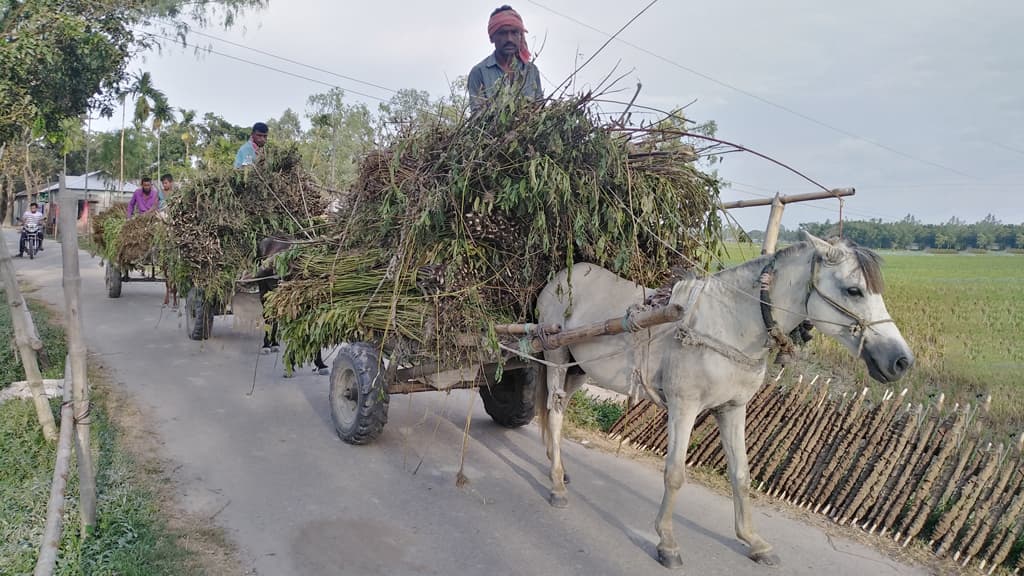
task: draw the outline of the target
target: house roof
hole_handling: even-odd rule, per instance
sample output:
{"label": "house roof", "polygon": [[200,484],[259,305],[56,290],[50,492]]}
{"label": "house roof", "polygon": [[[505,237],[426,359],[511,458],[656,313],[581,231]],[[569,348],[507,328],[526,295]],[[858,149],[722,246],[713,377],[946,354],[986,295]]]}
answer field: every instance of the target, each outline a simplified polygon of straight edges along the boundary
{"label": "house roof", "polygon": [[[118,191],[118,181],[104,171],[98,170],[81,175],[67,175],[65,181],[67,190],[85,191],[88,180],[88,191]],[[132,193],[139,185],[133,181],[125,181],[119,191],[126,193]],[[35,193],[54,192],[59,190],[59,182],[38,189]],[[23,190],[14,196],[23,197],[27,195],[27,190]]]}

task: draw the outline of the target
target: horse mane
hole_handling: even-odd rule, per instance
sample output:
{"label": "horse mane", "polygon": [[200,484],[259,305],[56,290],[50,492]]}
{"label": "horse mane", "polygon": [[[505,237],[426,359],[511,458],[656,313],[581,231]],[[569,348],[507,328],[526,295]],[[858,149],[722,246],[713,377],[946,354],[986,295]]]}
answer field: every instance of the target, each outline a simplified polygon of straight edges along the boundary
{"label": "horse mane", "polygon": [[[856,259],[865,279],[866,287],[869,293],[882,294],[885,287],[881,266],[883,260],[881,256],[871,249],[861,246],[849,239],[834,237],[828,242],[839,249],[850,250]],[[727,272],[751,270],[758,272],[766,266],[773,255],[763,255],[737,266],[718,272],[716,276]],[[774,254],[774,258],[784,258],[811,245],[806,241],[801,241],[783,248]]]}
{"label": "horse mane", "polygon": [[879,294],[883,293],[885,286],[881,270],[881,265],[883,261],[882,257],[874,251],[868,248],[860,246],[851,240],[845,240],[845,244],[853,252],[864,275],[867,289],[870,293]]}

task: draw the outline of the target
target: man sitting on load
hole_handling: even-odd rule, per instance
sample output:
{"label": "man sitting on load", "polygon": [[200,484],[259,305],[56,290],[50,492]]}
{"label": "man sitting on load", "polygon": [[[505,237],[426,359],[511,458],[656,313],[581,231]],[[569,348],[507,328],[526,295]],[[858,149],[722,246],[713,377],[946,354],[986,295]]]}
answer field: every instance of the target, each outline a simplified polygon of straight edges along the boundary
{"label": "man sitting on load", "polygon": [[238,150],[234,164],[235,169],[255,163],[257,159],[262,152],[267,140],[268,134],[268,126],[262,122],[258,122],[253,125],[250,137]]}
{"label": "man sitting on load", "polygon": [[157,209],[159,205],[159,194],[154,192],[151,178],[147,177],[143,177],[139,188],[135,190],[129,202],[127,210],[127,216],[129,219],[138,214],[142,214],[151,210]]}
{"label": "man sitting on load", "polygon": [[488,99],[493,97],[501,83],[514,86],[524,97],[536,100],[544,99],[539,70],[530,59],[530,54],[524,35],[526,31],[522,19],[518,13],[508,5],[503,5],[492,12],[488,24],[488,35],[495,48],[494,52],[471,69],[467,84],[471,108],[474,112],[481,108]]}

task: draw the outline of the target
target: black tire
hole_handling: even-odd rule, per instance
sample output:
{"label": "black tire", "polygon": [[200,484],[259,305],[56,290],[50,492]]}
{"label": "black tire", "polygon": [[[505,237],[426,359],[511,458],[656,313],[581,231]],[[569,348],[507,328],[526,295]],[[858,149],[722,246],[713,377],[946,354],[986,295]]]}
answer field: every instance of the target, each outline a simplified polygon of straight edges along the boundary
{"label": "black tire", "polygon": [[209,338],[211,333],[214,317],[214,308],[212,304],[206,301],[202,292],[193,288],[188,293],[186,297],[187,325],[188,335],[191,340],[201,341]]}
{"label": "black tire", "polygon": [[121,274],[117,267],[109,261],[106,266],[105,279],[106,286],[109,298],[118,298],[121,296],[122,286],[122,279]]}
{"label": "black tire", "polygon": [[493,375],[488,375],[488,384],[480,387],[479,391],[485,410],[495,423],[508,428],[518,428],[531,422],[534,416],[534,394],[536,382],[539,372],[535,367],[529,367],[504,371],[500,382],[493,382]]}
{"label": "black tire", "polygon": [[370,443],[380,435],[387,420],[389,398],[377,347],[367,343],[346,343],[339,348],[330,375],[330,402],[332,419],[339,437],[347,443],[357,445]]}
{"label": "black tire", "polygon": [[26,242],[26,250],[28,253],[30,260],[33,259],[37,252],[37,241],[33,238],[30,237]]}

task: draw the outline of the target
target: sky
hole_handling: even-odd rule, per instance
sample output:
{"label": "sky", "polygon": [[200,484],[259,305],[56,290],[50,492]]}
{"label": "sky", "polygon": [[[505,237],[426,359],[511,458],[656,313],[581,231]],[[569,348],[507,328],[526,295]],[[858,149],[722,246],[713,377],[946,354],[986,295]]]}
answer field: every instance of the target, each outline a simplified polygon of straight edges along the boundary
{"label": "sky", "polygon": [[[1024,3],[1019,0],[944,0],[862,0],[857,2],[718,0],[711,2],[656,1],[602,50],[609,37],[650,4],[650,0],[518,0],[512,4],[521,14],[548,93],[570,76],[577,64],[597,54],[574,78],[577,92],[599,85],[612,71],[623,76],[608,99],[629,100],[640,81],[639,105],[662,109],[687,105],[686,116],[698,121],[715,120],[720,138],[743,145],[785,163],[829,188],[856,187],[856,195],[844,201],[844,218],[898,220],[910,213],[925,222],[941,223],[955,216],[973,223],[990,213],[1006,223],[1024,223],[1024,60],[1020,31],[1024,29]],[[491,52],[485,26],[493,4],[471,0],[397,1],[270,0],[268,9],[247,13],[230,29],[203,29],[188,41],[220,53],[202,53],[168,43],[139,55],[128,70],[148,70],[174,107],[214,112],[241,126],[279,116],[287,107],[303,114],[307,96],[337,86],[346,90],[346,100],[366,102],[372,109],[397,89],[414,88],[440,96],[448,93],[448,85]],[[721,193],[725,201],[817,191],[816,186],[789,171],[750,154],[728,154],[717,170],[732,186]],[[839,219],[838,200],[788,205],[782,222],[788,229],[804,222]],[[744,208],[730,212],[746,230],[764,229],[768,208]],[[223,39],[294,61],[290,62],[227,43]],[[602,104],[604,112],[622,110],[622,105]],[[92,128],[111,129],[116,123],[105,120]]]}

